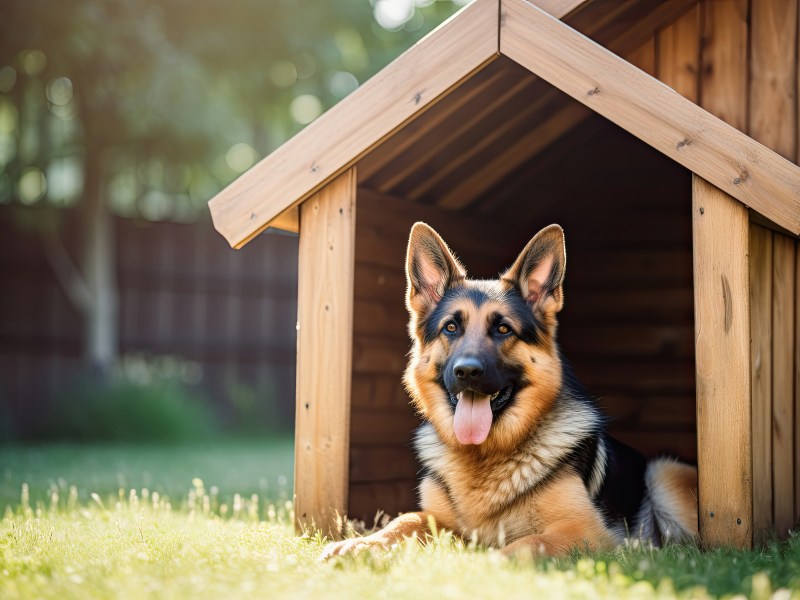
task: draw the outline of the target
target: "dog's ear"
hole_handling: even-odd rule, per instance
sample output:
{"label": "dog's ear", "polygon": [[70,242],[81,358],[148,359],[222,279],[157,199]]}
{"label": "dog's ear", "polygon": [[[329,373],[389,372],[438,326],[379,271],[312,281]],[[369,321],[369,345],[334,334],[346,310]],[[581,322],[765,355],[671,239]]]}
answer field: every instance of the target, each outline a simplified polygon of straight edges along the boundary
{"label": "dog's ear", "polygon": [[406,303],[409,311],[422,314],[437,304],[447,289],[462,282],[466,276],[466,272],[442,239],[431,227],[424,223],[416,222],[411,230],[407,249],[406,266],[407,286]]}
{"label": "dog's ear", "polygon": [[[513,264],[501,277],[516,287],[531,307],[558,312],[563,306],[563,285],[566,263],[566,255],[563,229],[556,223],[543,229],[531,239]],[[553,304],[548,304],[551,299]]]}

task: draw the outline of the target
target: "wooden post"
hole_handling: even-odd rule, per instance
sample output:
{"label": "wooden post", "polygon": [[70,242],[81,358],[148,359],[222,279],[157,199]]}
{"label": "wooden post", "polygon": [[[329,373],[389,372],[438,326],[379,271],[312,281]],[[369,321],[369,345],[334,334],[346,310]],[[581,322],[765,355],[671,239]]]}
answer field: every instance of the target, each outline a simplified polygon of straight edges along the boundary
{"label": "wooden post", "polygon": [[752,456],[750,354],[750,313],[748,264],[749,222],[748,211],[743,205],[695,174],[693,180],[693,224],[696,357],[700,534],[705,546],[730,545],[750,548],[753,539]]}
{"label": "wooden post", "polygon": [[312,525],[331,537],[341,533],[341,520],[347,509],[350,403],[351,385],[354,260],[355,256],[356,177],[355,168],[350,168],[300,205],[298,308],[297,408],[295,444],[295,510],[297,531]]}

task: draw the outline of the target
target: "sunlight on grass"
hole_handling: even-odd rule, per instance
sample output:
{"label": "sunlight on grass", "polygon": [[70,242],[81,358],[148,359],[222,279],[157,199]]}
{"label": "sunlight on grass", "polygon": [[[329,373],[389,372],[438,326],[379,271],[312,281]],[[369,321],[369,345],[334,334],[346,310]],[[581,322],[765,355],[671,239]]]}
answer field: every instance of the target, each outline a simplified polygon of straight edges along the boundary
{"label": "sunlight on grass", "polygon": [[291,439],[260,441],[231,441],[207,446],[55,446],[0,448],[0,462],[5,470],[0,496],[6,506],[0,525],[0,599],[42,598],[364,598],[368,599],[475,598],[712,598],[800,599],[800,535],[753,552],[722,550],[703,552],[695,547],[679,546],[657,549],[631,542],[613,551],[589,555],[577,552],[566,560],[507,560],[495,551],[438,531],[424,546],[411,539],[385,553],[365,554],[322,562],[318,559],[326,542],[319,534],[294,535],[291,496]]}
{"label": "sunlight on grass", "polygon": [[410,540],[383,554],[367,554],[326,562],[317,560],[326,541],[320,535],[295,536],[291,526],[293,518],[291,502],[275,503],[261,501],[257,495],[234,495],[232,505],[223,502],[197,477],[183,498],[168,499],[146,489],[122,489],[106,499],[92,492],[87,502],[78,501],[79,491],[71,485],[65,498],[54,492],[49,502],[31,506],[26,485],[16,507],[7,509],[0,525],[0,597],[5,599],[28,598],[206,597],[303,598],[537,598],[702,598],[740,594],[760,599],[800,598],[800,541],[796,538],[760,552],[717,551],[704,554],[695,548],[677,546],[661,550],[629,544],[613,552],[558,560],[508,561],[493,550],[473,546],[443,531],[423,546]]}

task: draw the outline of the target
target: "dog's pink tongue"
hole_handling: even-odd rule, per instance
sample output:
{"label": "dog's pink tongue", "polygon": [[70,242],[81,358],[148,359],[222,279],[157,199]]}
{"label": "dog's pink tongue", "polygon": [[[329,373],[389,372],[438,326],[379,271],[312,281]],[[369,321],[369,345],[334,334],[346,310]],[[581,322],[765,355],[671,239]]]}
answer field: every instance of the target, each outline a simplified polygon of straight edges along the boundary
{"label": "dog's pink tongue", "polygon": [[456,436],[459,442],[465,445],[472,444],[482,444],[488,436],[492,421],[492,415],[489,395],[484,395],[471,391],[466,391],[459,394],[455,412],[454,427]]}

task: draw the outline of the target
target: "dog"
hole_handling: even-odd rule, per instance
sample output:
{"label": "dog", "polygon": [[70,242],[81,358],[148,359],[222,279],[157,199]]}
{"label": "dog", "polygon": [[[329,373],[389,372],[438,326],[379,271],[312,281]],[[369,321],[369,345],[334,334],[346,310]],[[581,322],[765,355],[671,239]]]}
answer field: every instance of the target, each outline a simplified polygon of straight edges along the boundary
{"label": "dog", "polygon": [[421,221],[411,229],[406,258],[408,329],[413,345],[403,381],[423,422],[415,434],[414,446],[422,468],[419,489],[421,512],[403,514],[372,535],[329,543],[322,558],[391,546],[409,536],[423,540],[434,525],[508,554],[564,555],[576,548],[590,550],[615,547],[631,537],[656,544],[698,538],[697,468],[671,459],[646,460],[642,455],[604,433],[606,419],[573,374],[556,342],[557,316],[564,306],[563,284],[566,264],[564,234],[560,225],[547,226],[531,239],[511,267],[496,280],[472,280],[439,235]]}

